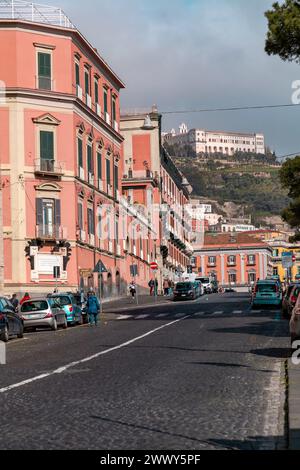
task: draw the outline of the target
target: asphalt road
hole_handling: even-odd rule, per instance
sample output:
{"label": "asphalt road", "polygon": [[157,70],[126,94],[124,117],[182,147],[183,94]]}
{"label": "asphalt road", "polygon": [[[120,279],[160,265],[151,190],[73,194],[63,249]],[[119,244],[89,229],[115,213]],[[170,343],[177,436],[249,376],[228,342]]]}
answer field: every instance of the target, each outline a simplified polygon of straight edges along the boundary
{"label": "asphalt road", "polygon": [[281,320],[278,311],[249,311],[249,296],[239,294],[207,295],[194,302],[183,302],[105,313],[99,328],[85,326],[54,332],[41,332],[25,335],[25,340],[11,340],[7,347],[7,365],[0,367],[1,430],[0,437],[0,449],[65,449],[136,450],[272,449],[284,446],[284,401],[283,360],[287,357],[289,344],[287,322]]}

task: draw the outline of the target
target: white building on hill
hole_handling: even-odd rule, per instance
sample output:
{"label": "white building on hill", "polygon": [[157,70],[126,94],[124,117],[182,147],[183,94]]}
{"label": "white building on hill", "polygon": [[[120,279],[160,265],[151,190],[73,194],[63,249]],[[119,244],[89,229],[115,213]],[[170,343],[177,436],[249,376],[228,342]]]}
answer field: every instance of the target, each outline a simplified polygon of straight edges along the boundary
{"label": "white building on hill", "polygon": [[234,155],[235,152],[247,152],[265,154],[265,139],[263,134],[255,134],[220,131],[209,131],[202,129],[196,129],[188,130],[187,125],[183,123],[179,128],[179,133],[176,133],[175,129],[172,129],[170,133],[163,134],[164,141],[170,144],[189,145],[197,154],[201,153],[205,153],[209,154],[214,153],[221,153],[225,155]]}

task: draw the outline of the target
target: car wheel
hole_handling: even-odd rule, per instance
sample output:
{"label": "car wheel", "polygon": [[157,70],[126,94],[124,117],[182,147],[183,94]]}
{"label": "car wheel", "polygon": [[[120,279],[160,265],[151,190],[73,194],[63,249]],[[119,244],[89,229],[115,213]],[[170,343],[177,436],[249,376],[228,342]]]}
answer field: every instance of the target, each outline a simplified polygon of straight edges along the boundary
{"label": "car wheel", "polygon": [[7,326],[6,324],[3,332],[0,337],[1,341],[2,341],[6,343],[9,341],[9,331]]}
{"label": "car wheel", "polygon": [[24,336],[24,328],[25,327],[21,326],[20,333],[16,336],[20,339],[22,339]]}
{"label": "car wheel", "polygon": [[78,325],[83,325],[84,322],[82,314],[81,316],[80,314],[80,318],[78,322]]}
{"label": "car wheel", "polygon": [[57,331],[58,327],[57,325],[57,321],[55,318],[51,329],[53,330],[51,331]]}
{"label": "car wheel", "polygon": [[62,327],[65,331],[68,327],[68,324],[67,319],[65,316],[64,325],[63,323]]}

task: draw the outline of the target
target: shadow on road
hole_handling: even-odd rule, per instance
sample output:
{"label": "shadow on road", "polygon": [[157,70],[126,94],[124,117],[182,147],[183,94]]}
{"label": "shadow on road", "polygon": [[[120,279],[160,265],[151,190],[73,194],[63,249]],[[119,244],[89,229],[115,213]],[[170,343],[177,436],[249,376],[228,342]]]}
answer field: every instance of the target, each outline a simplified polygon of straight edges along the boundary
{"label": "shadow on road", "polygon": [[289,358],[291,355],[291,348],[266,348],[262,349],[258,349],[250,350],[250,353],[256,355],[274,358],[285,359]]}
{"label": "shadow on road", "polygon": [[[238,334],[243,334],[261,336],[274,337],[278,338],[279,336],[284,338],[289,336],[287,324],[286,326],[283,322],[275,322],[271,320],[269,321],[262,321],[258,323],[252,323],[247,325],[235,327],[221,328],[208,330],[215,333],[228,334],[229,333]],[[277,328],[278,325],[282,326],[282,328]]]}

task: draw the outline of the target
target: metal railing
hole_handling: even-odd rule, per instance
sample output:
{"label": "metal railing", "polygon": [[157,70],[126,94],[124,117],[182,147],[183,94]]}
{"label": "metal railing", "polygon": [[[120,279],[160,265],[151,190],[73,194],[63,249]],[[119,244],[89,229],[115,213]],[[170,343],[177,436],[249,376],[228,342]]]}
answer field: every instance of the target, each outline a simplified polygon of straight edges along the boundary
{"label": "metal railing", "polygon": [[42,4],[37,4],[20,0],[0,0],[0,19],[21,20],[30,21],[30,22],[47,24],[72,29],[76,29],[75,25],[71,21],[66,15],[61,8],[51,6]]}
{"label": "metal railing", "polygon": [[54,160],[46,159],[39,159],[35,160],[35,173],[45,173],[61,175],[64,173],[64,162],[58,162]]}
{"label": "metal railing", "polygon": [[43,224],[41,225],[37,225],[36,228],[36,236],[37,238],[53,240],[62,240],[67,238],[67,233],[66,228],[63,227],[59,225],[53,224],[49,224],[45,225]]}

